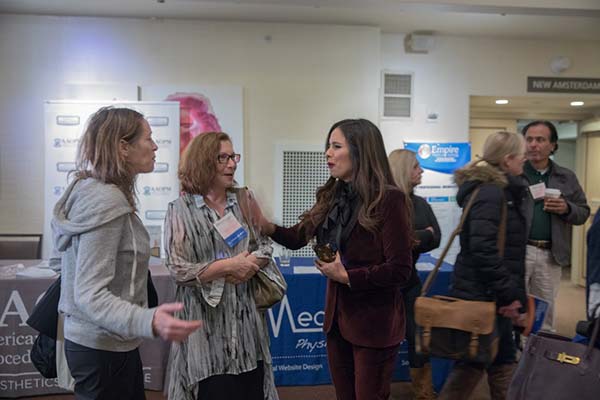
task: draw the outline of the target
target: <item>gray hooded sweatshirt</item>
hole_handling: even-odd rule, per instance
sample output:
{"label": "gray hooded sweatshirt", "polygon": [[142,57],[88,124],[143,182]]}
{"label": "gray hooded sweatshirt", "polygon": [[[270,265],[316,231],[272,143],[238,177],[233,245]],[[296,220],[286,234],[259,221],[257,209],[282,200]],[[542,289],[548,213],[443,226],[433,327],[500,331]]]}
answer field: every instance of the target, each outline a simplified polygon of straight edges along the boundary
{"label": "gray hooded sweatshirt", "polygon": [[60,258],[61,270],[61,295],[58,310],[65,315],[64,338],[78,344],[95,349],[119,352],[129,351],[138,347],[143,338],[153,338],[152,322],[155,309],[147,309],[147,273],[150,250],[148,233],[123,194],[115,185],[103,183],[93,178],[88,178],[74,181],[55,205],[52,222],[54,246],[54,258]]}

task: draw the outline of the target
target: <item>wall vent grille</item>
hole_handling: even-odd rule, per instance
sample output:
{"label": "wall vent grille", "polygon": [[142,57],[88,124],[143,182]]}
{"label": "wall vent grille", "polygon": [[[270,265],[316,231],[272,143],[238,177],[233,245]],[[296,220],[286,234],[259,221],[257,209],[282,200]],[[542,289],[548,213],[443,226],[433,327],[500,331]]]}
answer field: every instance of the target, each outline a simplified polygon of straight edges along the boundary
{"label": "wall vent grille", "polygon": [[412,85],[412,74],[383,73],[383,78],[383,117],[392,118],[411,118]]}
{"label": "wall vent grille", "polygon": [[[330,176],[322,151],[291,151],[283,150],[283,194],[282,221],[284,226],[292,226],[298,222],[298,217],[307,210],[314,204],[316,197],[316,190],[325,183]],[[310,247],[307,246],[292,253],[294,257],[313,257],[314,253]]]}

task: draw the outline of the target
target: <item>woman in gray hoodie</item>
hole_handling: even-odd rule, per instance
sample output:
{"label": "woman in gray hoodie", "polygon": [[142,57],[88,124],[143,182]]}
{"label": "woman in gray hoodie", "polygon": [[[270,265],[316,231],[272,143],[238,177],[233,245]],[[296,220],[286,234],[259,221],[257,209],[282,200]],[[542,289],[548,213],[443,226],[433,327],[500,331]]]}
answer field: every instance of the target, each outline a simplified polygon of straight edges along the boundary
{"label": "woman in gray hoodie", "polygon": [[77,399],[144,399],[143,374],[138,348],[143,338],[161,337],[167,340],[181,341],[200,326],[200,321],[185,321],[174,318],[171,314],[183,307],[180,303],[165,304],[153,309],[147,309],[147,272],[150,253],[149,236],[135,212],[135,179],[137,174],[151,172],[154,167],[156,145],[152,139],[150,126],[140,113],[130,109],[106,107],[101,109],[91,117],[78,149],[76,178],[55,206],[52,226],[55,250],[61,260],[61,292],[59,310],[64,316],[65,351],[68,365],[75,382],[75,395]]}

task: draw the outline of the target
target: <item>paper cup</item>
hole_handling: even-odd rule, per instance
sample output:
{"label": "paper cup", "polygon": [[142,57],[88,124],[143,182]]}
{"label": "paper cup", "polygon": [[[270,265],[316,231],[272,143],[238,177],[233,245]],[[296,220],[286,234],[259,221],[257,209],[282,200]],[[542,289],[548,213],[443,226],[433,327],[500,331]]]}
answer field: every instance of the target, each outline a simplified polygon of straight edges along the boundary
{"label": "paper cup", "polygon": [[545,197],[552,198],[559,198],[561,194],[561,193],[560,189],[550,188],[546,188],[545,191]]}

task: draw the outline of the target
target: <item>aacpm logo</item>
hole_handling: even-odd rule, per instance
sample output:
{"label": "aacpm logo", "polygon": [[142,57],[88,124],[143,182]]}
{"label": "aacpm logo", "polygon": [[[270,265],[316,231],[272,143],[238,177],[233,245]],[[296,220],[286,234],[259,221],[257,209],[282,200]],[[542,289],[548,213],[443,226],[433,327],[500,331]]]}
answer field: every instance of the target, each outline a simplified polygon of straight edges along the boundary
{"label": "aacpm logo", "polygon": [[277,316],[275,318],[272,308],[268,310],[269,319],[273,332],[274,337],[278,338],[285,316],[290,327],[290,328],[293,333],[315,333],[322,332],[324,321],[324,311],[318,311],[315,313],[311,313],[307,311],[302,311],[295,317],[286,294],[281,301]]}
{"label": "aacpm logo", "polygon": [[80,139],[78,138],[54,138],[53,143],[53,148],[72,147],[76,147],[78,144]]}
{"label": "aacpm logo", "polygon": [[158,138],[154,139],[154,141],[159,148],[168,147],[170,147],[172,144],[172,140],[170,139],[163,139]]}
{"label": "aacpm logo", "polygon": [[64,186],[54,186],[53,189],[53,194],[56,196],[61,196],[64,192],[66,189],[66,187]]}
{"label": "aacpm logo", "polygon": [[143,189],[143,195],[147,196],[160,195],[170,195],[173,189],[169,186],[144,186]]}

